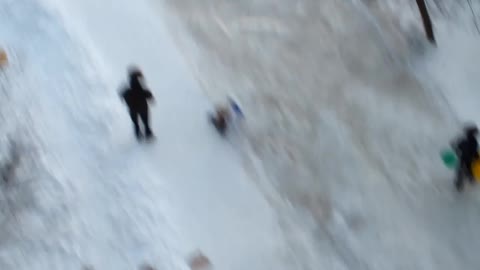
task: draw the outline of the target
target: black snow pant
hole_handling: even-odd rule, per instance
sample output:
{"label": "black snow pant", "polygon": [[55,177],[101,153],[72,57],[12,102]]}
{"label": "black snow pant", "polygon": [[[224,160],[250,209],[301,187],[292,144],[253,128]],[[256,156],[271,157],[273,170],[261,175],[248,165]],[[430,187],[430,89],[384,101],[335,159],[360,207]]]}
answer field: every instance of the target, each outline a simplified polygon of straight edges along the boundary
{"label": "black snow pant", "polygon": [[462,190],[464,185],[465,179],[466,178],[472,183],[474,180],[472,173],[472,161],[469,159],[461,159],[460,162],[459,166],[457,169],[456,177],[455,181],[455,185],[458,191]]}
{"label": "black snow pant", "polygon": [[[153,135],[149,124],[149,114],[148,110],[139,111],[131,110],[130,111],[130,116],[134,126],[135,135],[139,138],[143,136],[142,135],[147,135],[145,136],[150,137]],[[145,133],[143,134],[141,131],[139,123],[139,118],[140,118],[143,124],[145,131]]]}

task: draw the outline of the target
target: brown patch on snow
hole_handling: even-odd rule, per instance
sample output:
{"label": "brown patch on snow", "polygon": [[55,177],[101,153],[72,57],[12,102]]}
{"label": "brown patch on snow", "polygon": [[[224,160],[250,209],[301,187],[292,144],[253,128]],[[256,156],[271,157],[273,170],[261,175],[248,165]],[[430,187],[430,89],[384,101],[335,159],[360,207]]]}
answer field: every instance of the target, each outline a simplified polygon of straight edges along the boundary
{"label": "brown patch on snow", "polygon": [[198,252],[190,258],[188,263],[191,269],[192,270],[205,270],[212,269],[212,266],[210,261],[203,253],[199,252]]}

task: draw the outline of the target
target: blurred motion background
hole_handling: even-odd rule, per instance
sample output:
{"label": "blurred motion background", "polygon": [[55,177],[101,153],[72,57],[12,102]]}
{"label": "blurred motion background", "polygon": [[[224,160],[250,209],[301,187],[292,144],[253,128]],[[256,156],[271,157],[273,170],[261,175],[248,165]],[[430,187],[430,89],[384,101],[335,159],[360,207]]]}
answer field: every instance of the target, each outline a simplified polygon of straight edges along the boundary
{"label": "blurred motion background", "polygon": [[[480,246],[480,237],[478,233],[480,197],[477,188],[458,195],[453,188],[453,173],[442,166],[439,153],[469,120],[480,124],[480,71],[477,66],[480,60],[480,33],[477,23],[480,1],[426,0],[438,44],[434,46],[427,42],[415,0],[137,0],[157,17],[138,13],[134,16],[162,21],[193,78],[211,103],[218,102],[231,95],[238,99],[246,115],[244,130],[230,141],[232,147],[240,153],[242,166],[271,208],[284,245],[272,247],[275,256],[250,260],[248,251],[225,248],[240,261],[216,269],[297,269],[433,269],[477,269],[480,261],[477,251]],[[128,173],[128,166],[118,173],[115,164],[88,161],[106,159],[121,139],[114,139],[106,145],[98,142],[98,135],[109,139],[122,124],[114,124],[119,112],[115,93],[121,71],[130,59],[121,60],[116,70],[109,71],[95,38],[88,38],[90,28],[73,27],[82,13],[76,9],[85,4],[72,0],[0,0],[0,47],[6,49],[10,64],[0,70],[0,118],[0,173],[6,175],[0,185],[0,269],[78,269],[89,260],[120,269],[131,269],[142,256],[155,256],[160,269],[183,269],[182,258],[185,252],[175,237],[183,234],[181,229],[172,229],[170,214],[176,207],[161,208],[162,215],[148,226],[159,231],[156,240],[168,235],[159,245],[147,244],[137,252],[140,241],[121,240],[128,255],[116,257],[121,248],[109,242],[85,252],[99,238],[117,239],[117,232],[110,232],[108,222],[97,222],[76,232],[66,229],[73,224],[86,224],[113,214],[107,208],[91,215],[88,209],[116,203],[116,195],[122,194],[121,188],[110,182],[98,192],[95,184],[67,181],[74,174],[81,179],[117,179],[117,174]],[[110,5],[112,10],[128,10],[137,4],[127,1],[97,0],[99,10]],[[133,215],[131,223],[122,225],[121,235],[128,235],[133,228],[141,228]],[[116,50],[117,46],[105,37],[103,46]],[[129,214],[144,206],[142,202],[128,207]],[[149,49],[158,46],[153,39],[145,41]],[[121,201],[127,205],[135,196],[127,195]],[[107,14],[104,21],[123,21]],[[114,194],[106,199],[97,199],[112,190]],[[140,239],[152,239],[148,231]],[[83,29],[79,36],[71,29]]]}

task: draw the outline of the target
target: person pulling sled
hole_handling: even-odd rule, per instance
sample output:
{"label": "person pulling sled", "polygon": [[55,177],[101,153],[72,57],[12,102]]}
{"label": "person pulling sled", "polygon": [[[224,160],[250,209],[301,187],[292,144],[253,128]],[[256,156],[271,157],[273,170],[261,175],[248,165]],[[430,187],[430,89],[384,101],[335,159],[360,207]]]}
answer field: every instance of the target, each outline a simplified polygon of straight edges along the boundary
{"label": "person pulling sled", "polygon": [[458,157],[459,162],[457,168],[455,182],[455,186],[458,191],[462,191],[464,187],[465,178],[467,178],[471,184],[474,182],[474,178],[472,169],[472,165],[479,157],[478,140],[477,142],[478,129],[476,125],[470,125],[465,127],[463,136],[455,142],[452,143],[452,147],[456,153]]}

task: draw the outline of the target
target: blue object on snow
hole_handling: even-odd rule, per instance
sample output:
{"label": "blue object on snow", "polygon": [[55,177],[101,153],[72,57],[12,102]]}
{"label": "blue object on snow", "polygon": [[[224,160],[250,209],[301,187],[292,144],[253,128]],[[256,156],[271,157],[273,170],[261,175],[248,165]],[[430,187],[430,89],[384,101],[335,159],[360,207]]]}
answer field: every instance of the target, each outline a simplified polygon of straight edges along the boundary
{"label": "blue object on snow", "polygon": [[233,111],[238,115],[242,117],[244,117],[244,115],[238,104],[231,99],[230,100],[230,104],[232,108]]}

